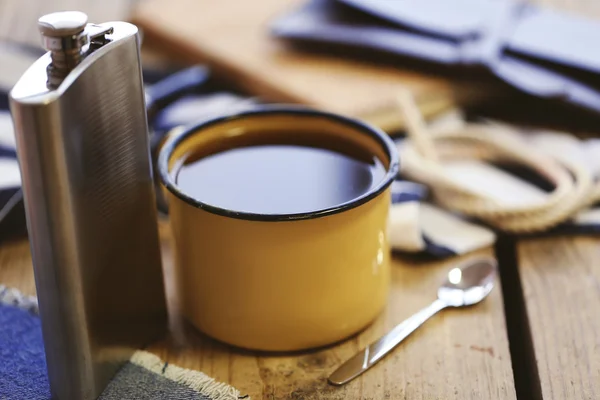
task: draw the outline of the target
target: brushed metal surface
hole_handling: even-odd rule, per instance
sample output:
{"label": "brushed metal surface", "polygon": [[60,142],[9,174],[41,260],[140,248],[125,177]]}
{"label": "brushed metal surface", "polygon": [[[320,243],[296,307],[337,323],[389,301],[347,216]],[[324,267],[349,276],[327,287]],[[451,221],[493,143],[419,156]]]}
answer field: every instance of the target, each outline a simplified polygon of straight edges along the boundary
{"label": "brushed metal surface", "polygon": [[23,76],[11,93],[11,108],[15,124],[28,224],[52,396],[60,400],[84,400],[96,398],[119,367],[136,349],[160,337],[166,327],[166,310],[153,185],[141,72],[137,28],[127,23],[111,23],[114,28],[113,41],[87,56],[54,91],[46,89],[46,68],[50,60],[48,53],[35,63]]}

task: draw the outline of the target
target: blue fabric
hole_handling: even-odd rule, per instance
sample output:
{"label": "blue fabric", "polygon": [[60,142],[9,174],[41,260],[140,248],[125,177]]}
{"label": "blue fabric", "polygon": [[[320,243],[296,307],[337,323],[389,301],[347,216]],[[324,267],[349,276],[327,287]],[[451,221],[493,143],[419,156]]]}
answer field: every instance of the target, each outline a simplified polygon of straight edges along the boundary
{"label": "blue fabric", "polygon": [[455,256],[457,255],[457,253],[445,246],[437,243],[430,239],[427,235],[422,235],[426,246],[423,252],[435,258],[443,258]]}
{"label": "blue fabric", "polygon": [[46,366],[40,321],[38,317],[29,312],[13,306],[0,305],[0,399],[7,400],[17,399],[38,400],[50,400],[50,392],[46,372]]}
{"label": "blue fabric", "polygon": [[397,179],[392,183],[391,190],[392,203],[400,203],[414,201],[423,201],[427,199],[428,193],[428,189],[424,185],[417,183],[399,179]]}
{"label": "blue fabric", "polygon": [[0,157],[15,158],[17,157],[16,151],[15,149],[11,147],[5,146],[0,145]]}
{"label": "blue fabric", "polygon": [[[47,377],[45,358],[40,319],[37,315],[29,311],[13,306],[0,303],[0,400],[51,400],[49,385]],[[168,379],[163,376],[131,363],[127,363],[109,384],[99,400],[211,400],[205,396],[187,386]]]}

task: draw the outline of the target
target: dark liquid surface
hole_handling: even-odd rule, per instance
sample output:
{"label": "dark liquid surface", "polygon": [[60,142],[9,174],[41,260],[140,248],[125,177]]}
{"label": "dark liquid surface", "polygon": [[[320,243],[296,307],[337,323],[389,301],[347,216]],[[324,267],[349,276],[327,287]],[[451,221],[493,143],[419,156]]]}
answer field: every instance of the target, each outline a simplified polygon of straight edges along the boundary
{"label": "dark liquid surface", "polygon": [[177,173],[176,182],[184,193],[206,204],[235,211],[264,214],[290,214],[314,211],[333,207],[352,200],[365,193],[381,182],[387,170],[375,156],[368,162],[326,149],[287,145],[263,145],[238,148],[222,152],[184,164]]}

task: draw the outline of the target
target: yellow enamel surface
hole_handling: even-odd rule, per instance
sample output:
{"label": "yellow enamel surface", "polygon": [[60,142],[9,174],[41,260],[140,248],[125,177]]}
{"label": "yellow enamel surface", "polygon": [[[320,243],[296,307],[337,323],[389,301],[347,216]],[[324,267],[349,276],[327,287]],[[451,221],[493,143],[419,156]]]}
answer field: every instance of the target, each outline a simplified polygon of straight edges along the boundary
{"label": "yellow enamel surface", "polygon": [[[168,191],[169,213],[175,241],[176,277],[184,314],[199,330],[219,340],[244,348],[272,351],[291,351],[321,346],[341,340],[366,327],[381,311],[387,299],[390,276],[390,252],[387,237],[387,222],[390,200],[390,188],[360,206],[320,218],[274,222],[233,218],[216,214],[189,204]],[[327,127],[308,120],[308,125],[293,124],[296,135],[314,133],[318,125],[321,138],[340,140],[338,135],[346,135],[346,140],[389,163],[381,146],[377,141],[338,123]],[[170,168],[177,167],[179,161],[199,146],[212,152],[221,150],[222,140],[233,131],[221,126],[195,134],[181,142],[169,159]],[[287,132],[280,127],[290,124],[289,116],[272,126],[258,124],[246,132]]]}
{"label": "yellow enamel surface", "polygon": [[364,328],[380,311],[386,302],[390,275],[389,248],[386,232],[386,223],[390,200],[388,191],[360,207],[322,218],[281,222],[264,222],[229,218],[198,209],[169,194],[170,216],[176,243],[176,274],[185,316],[200,330],[217,339],[241,347],[265,350],[295,350],[324,345],[340,340]]}

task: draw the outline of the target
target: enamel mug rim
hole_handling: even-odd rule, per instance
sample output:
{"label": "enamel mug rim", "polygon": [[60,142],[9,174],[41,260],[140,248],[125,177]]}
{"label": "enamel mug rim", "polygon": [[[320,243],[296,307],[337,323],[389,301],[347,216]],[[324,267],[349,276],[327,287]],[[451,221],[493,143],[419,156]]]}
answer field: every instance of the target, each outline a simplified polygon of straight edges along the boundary
{"label": "enamel mug rim", "polygon": [[[289,105],[260,105],[247,110],[205,120],[178,131],[176,135],[168,138],[160,150],[157,164],[161,180],[165,188],[175,196],[190,205],[218,215],[232,218],[257,221],[285,221],[310,219],[323,217],[346,211],[359,206],[377,197],[387,189],[398,175],[399,167],[399,159],[396,147],[392,139],[381,129],[356,119],[303,106]],[[297,213],[264,214],[232,210],[203,202],[185,193],[177,184],[173,175],[169,170],[169,161],[173,153],[180,143],[190,136],[210,127],[227,122],[244,119],[255,116],[270,116],[268,115],[310,116],[328,119],[347,126],[376,140],[385,151],[389,161],[386,173],[379,183],[361,195],[338,205],[320,209]]]}

